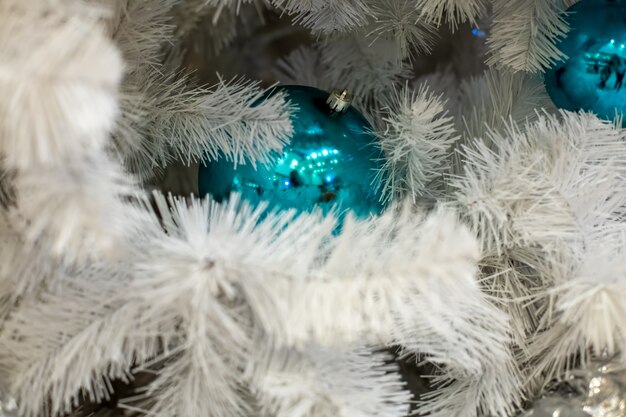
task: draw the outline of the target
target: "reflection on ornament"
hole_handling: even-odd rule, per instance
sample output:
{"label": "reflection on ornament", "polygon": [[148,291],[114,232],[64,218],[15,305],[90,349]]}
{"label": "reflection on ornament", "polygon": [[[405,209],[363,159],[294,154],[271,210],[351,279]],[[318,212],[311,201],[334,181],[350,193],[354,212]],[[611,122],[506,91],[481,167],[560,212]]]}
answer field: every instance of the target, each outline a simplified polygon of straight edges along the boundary
{"label": "reflection on ornament", "polygon": [[532,408],[525,412],[524,417],[626,417],[626,366],[621,362],[606,360],[592,362],[585,368],[570,372],[561,384],[542,398],[536,401]]}
{"label": "reflection on ornament", "polygon": [[546,71],[545,78],[546,89],[556,106],[568,110],[584,110],[593,112],[602,118],[612,119],[618,114],[626,113],[626,86],[625,81],[626,68],[626,0],[583,0],[571,6],[565,18],[571,30],[557,47],[569,57],[565,62],[559,62]]}
{"label": "reflection on ornament", "polygon": [[376,179],[383,166],[383,153],[372,133],[372,128],[363,116],[347,102],[349,95],[341,91],[330,94],[314,88],[299,86],[282,86],[271,90],[270,95],[278,91],[287,92],[287,98],[298,108],[292,116],[294,132],[289,144],[284,147],[282,155],[271,164],[254,168],[250,165],[240,165],[235,168],[233,163],[222,158],[215,161],[205,161],[199,168],[199,196],[210,195],[218,201],[228,198],[231,193],[236,192],[255,207],[262,201],[268,202],[270,208],[295,209],[299,212],[321,208],[324,213],[334,209],[341,213],[350,212],[360,217],[381,213],[383,206]]}

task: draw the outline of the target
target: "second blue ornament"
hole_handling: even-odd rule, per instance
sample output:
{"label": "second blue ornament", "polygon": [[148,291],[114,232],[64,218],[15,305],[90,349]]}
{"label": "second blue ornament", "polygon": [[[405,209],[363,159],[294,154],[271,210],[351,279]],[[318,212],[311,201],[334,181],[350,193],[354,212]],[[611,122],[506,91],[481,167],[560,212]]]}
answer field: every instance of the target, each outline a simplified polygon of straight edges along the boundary
{"label": "second blue ornament", "polygon": [[341,217],[348,211],[361,218],[382,212],[383,208],[378,178],[384,163],[384,155],[370,125],[360,112],[350,105],[350,98],[346,91],[329,93],[315,88],[302,86],[282,86],[271,89],[266,98],[280,91],[286,93],[287,99],[297,107],[291,118],[294,132],[289,144],[284,147],[282,156],[269,165],[257,165],[255,170],[250,164],[236,166],[224,158],[200,163],[198,180],[200,196],[210,195],[218,201],[226,200],[233,192],[240,194],[244,200],[256,207],[261,201],[266,201],[271,209],[295,209],[299,212],[308,212],[318,208],[326,213],[334,209]]}
{"label": "second blue ornament", "polygon": [[546,90],[557,107],[573,111],[583,110],[593,112],[601,118],[612,119],[617,115],[626,115],[626,0],[582,0],[572,5],[563,17],[570,29],[566,36],[559,42],[558,47],[567,57],[564,61],[556,63],[545,72]]}

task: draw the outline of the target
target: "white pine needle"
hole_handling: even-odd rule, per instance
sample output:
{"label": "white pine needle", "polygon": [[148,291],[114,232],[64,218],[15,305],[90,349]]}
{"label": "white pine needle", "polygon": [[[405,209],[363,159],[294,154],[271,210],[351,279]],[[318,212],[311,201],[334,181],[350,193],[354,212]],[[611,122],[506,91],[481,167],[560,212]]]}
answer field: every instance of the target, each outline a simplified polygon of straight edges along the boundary
{"label": "white pine needle", "polygon": [[417,54],[430,52],[436,37],[435,28],[429,23],[421,18],[420,9],[416,6],[414,1],[408,0],[378,0],[372,4],[373,19],[368,27],[370,31],[369,35],[375,39],[382,37],[394,42],[398,61],[409,58]]}
{"label": "white pine needle", "polygon": [[12,0],[0,4],[0,60],[2,64],[0,79],[0,92],[5,99],[0,102],[0,151],[6,158],[2,163],[8,167],[28,169],[40,164],[60,163],[68,158],[80,158],[84,152],[101,148],[107,139],[117,113],[116,95],[122,69],[119,53],[105,36],[98,22],[101,10],[69,2],[65,7],[54,7],[45,2],[26,3]]}
{"label": "white pine needle", "polygon": [[43,237],[47,238],[51,246],[49,250],[68,259],[96,254],[113,253],[121,248],[117,246],[126,234],[133,229],[134,216],[129,214],[134,211],[123,200],[137,194],[131,181],[123,172],[120,166],[104,156],[97,155],[86,156],[81,160],[69,160],[60,166],[39,166],[36,171],[20,172],[15,178],[16,196],[16,205],[11,211],[10,216],[28,241],[34,242]]}
{"label": "white pine needle", "polygon": [[399,196],[407,195],[414,201],[423,196],[431,196],[437,192],[437,187],[432,181],[441,180],[448,169],[448,161],[451,148],[457,138],[452,119],[445,110],[441,97],[433,95],[424,83],[415,94],[406,87],[400,91],[396,91],[392,98],[388,116],[382,119],[386,124],[386,129],[379,133],[382,147],[386,154],[384,170],[386,174],[384,187],[388,195]]}
{"label": "white pine needle", "polygon": [[324,34],[328,34],[337,31],[343,31],[361,26],[366,23],[368,17],[371,13],[366,2],[362,0],[313,0],[304,2],[299,0],[271,0],[272,4],[290,15],[295,15],[294,22],[311,29],[313,33]]}
{"label": "white pine needle", "polygon": [[485,0],[417,0],[417,6],[421,11],[421,15],[438,26],[445,21],[451,26],[453,30],[457,28],[460,23],[467,21],[474,26],[477,20],[486,10],[487,5]]}
{"label": "white pine needle", "polygon": [[301,352],[287,349],[278,349],[268,353],[255,367],[253,389],[258,398],[263,412],[278,417],[402,417],[407,415],[411,394],[405,391],[396,366],[391,362],[389,355],[371,352],[365,349],[354,349],[347,351],[323,349],[315,346],[311,346]]}
{"label": "white pine needle", "polygon": [[553,110],[554,106],[546,92],[542,80],[538,77],[522,73],[515,73],[502,69],[498,70],[492,68],[485,71],[484,75],[461,82],[460,93],[462,113],[462,122],[458,123],[458,129],[463,132],[465,138],[468,142],[476,138],[486,139],[488,130],[498,130],[504,128],[509,119],[520,125],[527,121],[533,121],[537,116],[537,109]]}
{"label": "white pine needle", "polygon": [[[626,268],[623,261],[626,232],[626,227],[622,226],[620,235],[616,240],[609,237],[589,240],[587,251],[579,261],[566,260],[560,271],[555,269],[555,284],[535,296],[545,300],[546,308],[542,315],[541,331],[532,337],[528,359],[533,366],[528,368],[528,383],[531,389],[537,390],[544,387],[551,380],[574,366],[573,358],[579,354],[584,361],[590,352],[597,356],[608,355],[623,355],[625,349],[626,327],[623,318],[626,311],[623,301],[626,291]],[[600,229],[607,227],[599,224]]]}
{"label": "white pine needle", "polygon": [[299,84],[318,88],[329,91],[334,88],[326,77],[327,68],[321,61],[320,50],[306,46],[302,46],[294,50],[284,57],[278,60],[273,70],[274,74],[279,81],[284,84]]}
{"label": "white pine needle", "polygon": [[103,268],[101,264],[96,263],[89,266],[75,266],[69,269],[58,269],[52,278],[64,284],[51,291],[24,300],[3,324],[3,336],[0,340],[0,365],[11,382],[10,389],[17,399],[21,416],[33,417],[48,413],[54,415],[70,413],[77,406],[82,393],[91,401],[98,402],[109,399],[111,378],[128,379],[134,361],[143,362],[153,357],[162,348],[161,341],[167,346],[167,335],[173,335],[174,323],[158,328],[143,320],[138,327],[139,305],[119,303],[119,294],[128,282],[125,270],[129,265],[121,262],[119,270]]}
{"label": "white pine needle", "polygon": [[103,0],[98,0],[105,4],[113,5],[113,15],[107,21],[108,32],[122,53],[127,67],[127,74],[150,67],[158,68],[161,64],[162,52],[163,45],[172,39],[174,30],[169,12],[178,0],[144,0],[140,1],[126,0],[114,0],[110,2]]}
{"label": "white pine needle", "polygon": [[410,76],[410,69],[407,63],[400,62],[396,40],[387,37],[369,38],[364,37],[362,33],[350,33],[327,41],[320,45],[322,61],[328,70],[326,77],[332,86],[342,86],[350,91],[354,95],[356,104],[366,107],[375,107],[381,97],[400,81]]}
{"label": "white pine needle", "polygon": [[[126,95],[121,103],[124,114],[118,130],[117,142],[123,151],[132,170],[142,178],[151,177],[156,169],[166,167],[173,159],[188,164],[208,159],[226,158],[237,163],[265,163],[271,160],[289,139],[292,133],[290,114],[293,109],[282,93],[276,93],[270,98],[260,100],[264,90],[260,88],[258,83],[241,80],[223,81],[212,88],[187,88],[185,78],[158,77],[144,86],[142,91]],[[136,137],[142,138],[138,145],[132,143]]]}
{"label": "white pine needle", "polygon": [[[466,162],[464,175],[454,180],[452,185],[458,189],[458,198],[487,249],[502,252],[507,248],[532,246],[555,253],[561,249],[560,244],[566,244],[573,253],[580,249],[587,235],[592,236],[595,224],[619,224],[619,208],[624,207],[626,195],[622,181],[626,154],[622,131],[590,114],[561,112],[562,123],[554,116],[541,115],[537,121],[526,126],[523,130],[511,122],[505,131],[490,133],[487,143],[479,142],[472,149],[468,147],[462,152]],[[597,229],[606,237],[610,230]]]}
{"label": "white pine needle", "polygon": [[569,29],[563,15],[565,8],[561,0],[494,0],[493,8],[494,18],[487,42],[491,50],[492,56],[487,60],[488,64],[502,64],[511,68],[516,71],[539,72],[567,56],[556,47],[558,40],[565,36]]}

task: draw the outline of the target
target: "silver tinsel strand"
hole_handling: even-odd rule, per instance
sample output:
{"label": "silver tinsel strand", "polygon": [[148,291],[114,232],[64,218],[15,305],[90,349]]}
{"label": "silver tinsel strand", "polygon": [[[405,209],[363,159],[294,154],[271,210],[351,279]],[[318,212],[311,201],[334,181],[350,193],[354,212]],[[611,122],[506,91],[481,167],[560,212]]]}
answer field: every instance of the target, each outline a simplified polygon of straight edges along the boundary
{"label": "silver tinsel strand", "polygon": [[570,372],[558,387],[537,400],[531,409],[527,410],[522,417],[626,417],[626,367],[623,363],[605,360],[592,362],[589,366],[583,369]]}

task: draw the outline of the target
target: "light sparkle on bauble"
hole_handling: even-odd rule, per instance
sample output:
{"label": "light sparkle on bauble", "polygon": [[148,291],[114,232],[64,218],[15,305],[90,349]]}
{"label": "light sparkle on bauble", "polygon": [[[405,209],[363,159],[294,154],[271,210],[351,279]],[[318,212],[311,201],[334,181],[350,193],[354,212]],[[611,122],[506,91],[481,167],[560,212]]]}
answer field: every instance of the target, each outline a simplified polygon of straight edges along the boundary
{"label": "light sparkle on bauble", "polygon": [[558,45],[559,49],[569,57],[565,61],[556,64],[546,71],[545,76],[546,89],[556,106],[566,110],[576,111],[581,110],[590,111],[602,118],[612,119],[617,115],[626,113],[626,0],[582,0],[569,8],[564,17],[571,30]]}
{"label": "light sparkle on bauble", "polygon": [[222,158],[200,164],[198,180],[200,196],[210,195],[217,201],[225,200],[233,193],[238,193],[243,199],[255,207],[263,201],[268,203],[270,209],[295,209],[299,212],[309,212],[319,208],[325,213],[334,210],[340,215],[350,212],[361,218],[380,213],[384,207],[381,197],[379,176],[382,172],[384,155],[370,125],[361,113],[349,104],[347,92],[335,92],[330,94],[316,88],[301,86],[282,86],[274,88],[268,93],[268,97],[279,91],[286,93],[287,99],[297,107],[291,118],[294,132],[289,144],[284,147],[282,155],[270,164],[253,166],[249,164],[235,166],[233,162]]}

